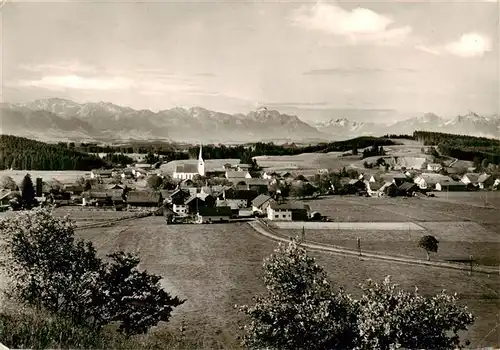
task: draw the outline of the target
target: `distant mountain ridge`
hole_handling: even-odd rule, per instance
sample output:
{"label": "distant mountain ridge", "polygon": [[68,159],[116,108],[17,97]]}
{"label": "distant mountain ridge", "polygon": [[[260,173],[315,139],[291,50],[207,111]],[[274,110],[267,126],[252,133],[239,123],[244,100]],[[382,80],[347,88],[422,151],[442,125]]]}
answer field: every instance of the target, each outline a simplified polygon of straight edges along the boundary
{"label": "distant mountain ridge", "polygon": [[80,103],[60,98],[54,98],[14,104],[0,103],[1,133],[47,140],[102,141],[159,140],[184,142],[208,142],[221,143],[225,142],[286,141],[314,142],[346,139],[359,136],[379,136],[390,133],[401,134],[405,133],[410,134],[417,130],[446,132],[500,138],[500,117],[496,116],[487,117],[472,113],[450,119],[445,119],[431,113],[390,124],[351,121],[345,118],[333,118],[327,122],[308,124],[295,115],[284,114],[263,107],[245,114],[230,114],[208,110],[200,107],[184,108],[179,107],[155,112],[148,110],[138,110],[105,102]]}

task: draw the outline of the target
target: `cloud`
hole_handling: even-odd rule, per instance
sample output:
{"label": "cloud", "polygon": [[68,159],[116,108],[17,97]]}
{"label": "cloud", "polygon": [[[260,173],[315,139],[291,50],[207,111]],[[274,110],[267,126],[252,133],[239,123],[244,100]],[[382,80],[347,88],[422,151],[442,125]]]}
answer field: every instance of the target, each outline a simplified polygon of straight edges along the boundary
{"label": "cloud", "polygon": [[476,33],[468,33],[461,36],[459,40],[450,43],[445,46],[445,49],[450,53],[458,56],[465,57],[479,57],[483,56],[486,52],[491,51],[491,43],[489,38],[483,35]]}
{"label": "cloud", "polygon": [[487,36],[473,32],[464,34],[457,40],[440,46],[433,46],[419,45],[415,46],[416,49],[438,56],[447,54],[449,55],[453,55],[465,58],[482,57],[487,52],[492,50],[491,40]]}
{"label": "cloud", "polygon": [[416,72],[416,70],[408,68],[392,68],[388,69],[382,68],[366,68],[361,67],[351,68],[343,68],[335,67],[337,68],[316,69],[312,69],[301,74],[306,75],[349,75],[364,74],[383,73],[391,71],[406,72]]}
{"label": "cloud", "polygon": [[22,80],[19,85],[24,86],[33,86],[45,88],[53,90],[77,89],[84,90],[120,90],[129,89],[132,85],[132,81],[122,77],[100,78],[93,78],[83,77],[76,75],[53,75],[49,76],[46,76],[38,80]]}
{"label": "cloud", "polygon": [[377,13],[369,9],[359,7],[350,11],[346,10],[335,4],[328,4],[318,2],[312,6],[304,5],[297,9],[292,13],[291,20],[292,24],[311,30],[316,30],[343,37],[353,44],[366,43],[391,44],[402,44],[404,40],[411,33],[412,29],[410,26],[393,27],[394,20],[389,17]]}

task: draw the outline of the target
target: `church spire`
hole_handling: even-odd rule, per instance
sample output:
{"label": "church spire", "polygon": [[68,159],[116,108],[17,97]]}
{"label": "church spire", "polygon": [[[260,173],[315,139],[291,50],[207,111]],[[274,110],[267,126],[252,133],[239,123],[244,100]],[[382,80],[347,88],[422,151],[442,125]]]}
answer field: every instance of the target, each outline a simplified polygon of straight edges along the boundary
{"label": "church spire", "polygon": [[200,176],[205,176],[205,164],[202,155],[202,145],[200,142],[200,149],[198,161],[198,172]]}

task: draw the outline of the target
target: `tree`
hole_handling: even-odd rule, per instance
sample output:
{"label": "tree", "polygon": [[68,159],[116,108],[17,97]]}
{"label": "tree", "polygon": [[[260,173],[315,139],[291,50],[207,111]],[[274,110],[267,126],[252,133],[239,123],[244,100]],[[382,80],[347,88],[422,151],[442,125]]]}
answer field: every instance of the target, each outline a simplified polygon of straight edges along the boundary
{"label": "tree", "polygon": [[163,183],[163,179],[159,176],[155,174],[154,174],[150,176],[149,176],[146,181],[148,187],[155,190],[159,189],[162,185]]}
{"label": "tree", "polygon": [[85,180],[83,187],[84,191],[88,191],[91,190],[92,186],[89,180]]}
{"label": "tree", "polygon": [[14,191],[18,189],[18,187],[16,183],[11,176],[3,176],[0,180],[0,187],[3,189],[8,189]]}
{"label": "tree", "polygon": [[444,291],[432,297],[423,297],[418,292],[418,288],[412,293],[401,290],[391,283],[388,276],[383,283],[379,284],[369,280],[362,288],[363,294],[357,305],[358,318],[357,325],[359,337],[358,347],[362,349],[379,349],[383,350],[396,349],[456,349],[461,347],[458,331],[465,330],[474,322],[474,317],[465,307],[458,305],[456,295],[447,295]]}
{"label": "tree", "polygon": [[260,349],[264,348],[279,349],[332,349],[353,348],[355,321],[352,317],[352,300],[342,292],[334,294],[324,271],[295,241],[287,245],[280,244],[273,255],[265,260],[263,267],[264,271],[264,280],[268,293],[263,297],[257,298],[254,306],[243,305],[238,309],[247,315],[251,321],[243,327],[245,334],[243,340],[243,346]]}
{"label": "tree", "polygon": [[1,265],[11,281],[10,291],[13,296],[22,302],[46,309],[51,312],[70,319],[78,324],[99,328],[112,322],[117,322],[120,326],[120,331],[127,335],[143,333],[161,321],[168,321],[172,309],[184,302],[166,293],[159,283],[161,277],[138,271],[137,267],[140,261],[138,257],[120,252],[109,255],[110,262],[101,260],[91,242],[74,239],[74,223],[66,218],[54,218],[49,210],[40,208],[0,221],[1,238],[6,242],[6,258]]}
{"label": "tree", "polygon": [[426,252],[428,262],[430,259],[429,252],[437,253],[439,241],[433,236],[429,235],[424,235],[420,240],[418,244],[419,247],[423,248]]}
{"label": "tree", "polygon": [[36,205],[35,192],[35,191],[31,178],[29,174],[26,174],[22,181],[20,188],[21,190],[21,205],[26,209],[30,209],[34,206]]}
{"label": "tree", "polygon": [[358,149],[356,145],[355,145],[352,150],[352,155],[358,155]]}
{"label": "tree", "polygon": [[454,349],[462,347],[458,333],[474,323],[474,318],[467,308],[459,305],[457,295],[448,295],[444,291],[430,297],[421,296],[416,288],[413,294],[400,289],[391,283],[388,276],[382,284],[369,281],[361,286],[362,296],[357,300],[353,299],[342,290],[335,293],[323,270],[296,241],[292,240],[288,246],[280,245],[273,255],[264,262],[264,280],[267,291],[265,296],[256,298],[254,306],[245,305],[238,308],[248,316],[251,321],[243,326],[244,331],[243,344],[250,348],[291,349],[380,349],[385,350],[402,348],[413,349]]}
{"label": "tree", "polygon": [[481,168],[482,170],[486,170],[487,169],[489,164],[489,160],[486,158],[484,158],[481,163]]}

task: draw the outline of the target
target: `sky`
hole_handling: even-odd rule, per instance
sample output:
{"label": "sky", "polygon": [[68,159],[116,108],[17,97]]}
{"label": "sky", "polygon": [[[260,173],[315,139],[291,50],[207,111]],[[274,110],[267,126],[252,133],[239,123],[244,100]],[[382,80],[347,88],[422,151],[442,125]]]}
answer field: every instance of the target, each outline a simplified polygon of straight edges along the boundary
{"label": "sky", "polygon": [[1,9],[2,88],[1,97],[4,102],[18,102],[51,97],[67,98],[79,102],[104,101],[139,109],[161,110],[170,108],[199,106],[223,112],[244,113],[262,106],[297,115],[306,121],[346,117],[356,120],[394,120],[429,112],[444,116],[452,116],[473,111],[485,114],[500,113],[499,3],[494,1],[364,1],[195,1],[102,2],[94,1],[26,2],[7,0]]}

